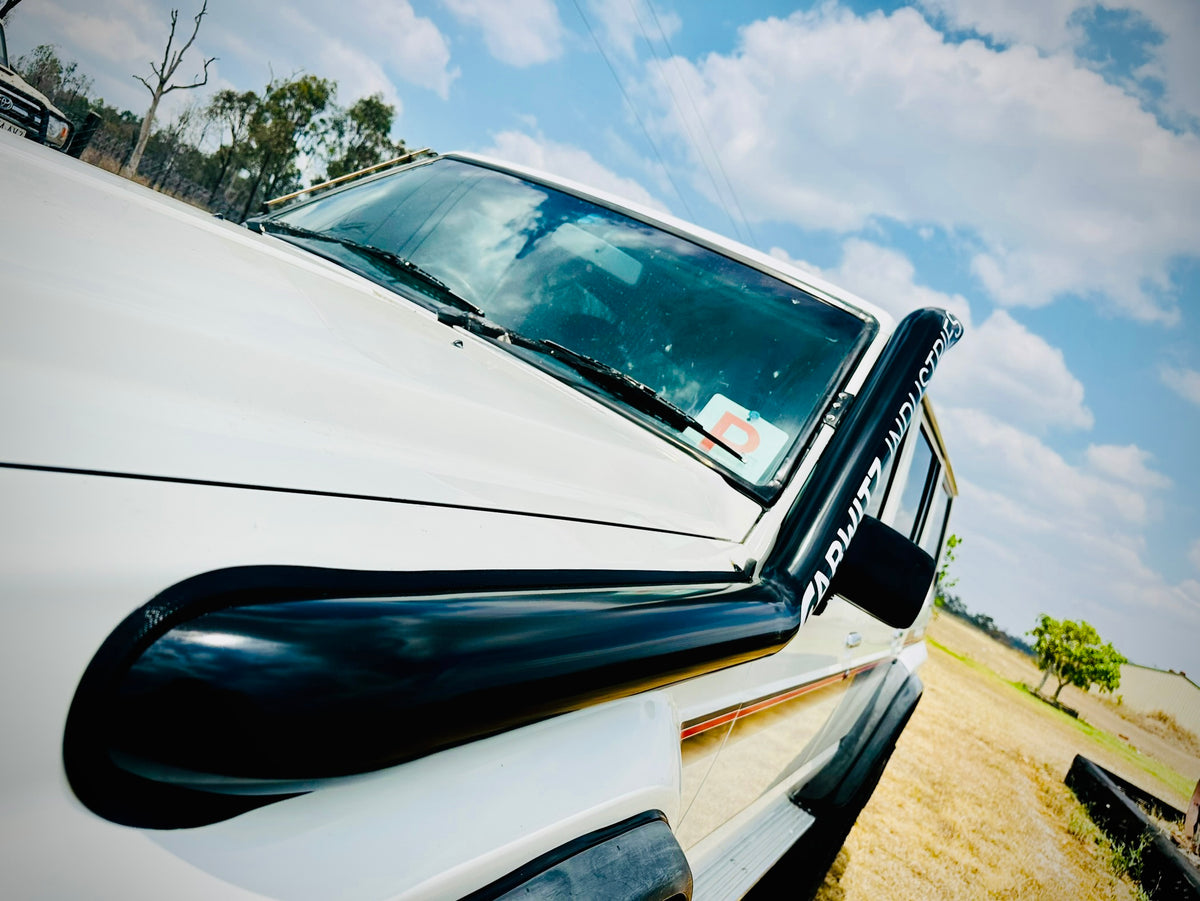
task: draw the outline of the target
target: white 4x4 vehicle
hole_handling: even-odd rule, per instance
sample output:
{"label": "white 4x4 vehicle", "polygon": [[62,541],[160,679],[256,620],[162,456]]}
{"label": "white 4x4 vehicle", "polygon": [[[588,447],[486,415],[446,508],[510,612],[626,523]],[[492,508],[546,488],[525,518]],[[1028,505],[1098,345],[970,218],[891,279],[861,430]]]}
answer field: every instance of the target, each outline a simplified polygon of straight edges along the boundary
{"label": "white 4x4 vehicle", "polygon": [[0,659],[5,731],[0,779],[0,880],[8,897],[552,898],[720,898],[797,889],[820,875],[871,791],[920,693],[921,638],[955,484],[923,389],[962,327],[942,310],[921,310],[901,320],[761,254],[675,220],[560,180],[469,155],[441,155],[319,196],[240,228],[25,142],[0,140],[0,196],[5,197],[0,344],[0,591],[5,613]]}
{"label": "white 4x4 vehicle", "polygon": [[74,127],[64,113],[43,94],[25,81],[10,65],[3,26],[0,22],[0,131],[17,135],[63,150],[67,150]]}

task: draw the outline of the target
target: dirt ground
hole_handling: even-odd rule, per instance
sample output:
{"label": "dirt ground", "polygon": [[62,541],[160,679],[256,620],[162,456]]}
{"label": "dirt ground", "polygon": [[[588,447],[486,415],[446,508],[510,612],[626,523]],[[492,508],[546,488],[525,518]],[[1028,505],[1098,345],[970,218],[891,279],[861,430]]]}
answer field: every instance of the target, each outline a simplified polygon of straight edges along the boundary
{"label": "dirt ground", "polygon": [[[1085,722],[1115,734],[1100,736],[1009,683],[1037,684],[1041,676],[1029,660],[953,617],[938,616],[930,629],[929,659],[919,673],[927,688],[871,801],[861,815],[817,899],[827,901],[887,898],[936,899],[1136,899],[1132,882],[1114,877],[1110,853],[1062,781],[1075,754],[1080,752],[1175,806],[1185,807],[1200,769],[1200,759],[1181,743],[1173,743],[1117,716],[1109,705],[1068,688],[1059,699],[1078,709]],[[1190,780],[1186,796],[1180,790]]]}

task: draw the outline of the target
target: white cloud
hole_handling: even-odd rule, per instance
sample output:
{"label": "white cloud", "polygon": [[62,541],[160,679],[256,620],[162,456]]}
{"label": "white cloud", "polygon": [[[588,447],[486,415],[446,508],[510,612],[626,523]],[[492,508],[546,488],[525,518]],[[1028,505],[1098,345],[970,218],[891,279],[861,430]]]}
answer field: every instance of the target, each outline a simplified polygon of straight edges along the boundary
{"label": "white cloud", "polygon": [[1062,352],[1017,322],[1005,310],[997,310],[981,324],[974,327],[968,301],[959,294],[950,295],[917,283],[914,266],[902,253],[854,237],[843,242],[843,256],[837,268],[823,271],[809,263],[790,260],[784,250],[772,249],[772,254],[844,287],[900,318],[916,308],[938,307],[950,310],[967,325],[966,336],[944,361],[930,391],[938,402],[976,408],[1040,432],[1050,428],[1089,429],[1095,424],[1093,414],[1084,402],[1084,387],[1068,368]]}
{"label": "white cloud", "polygon": [[[276,8],[267,42],[251,42],[251,50],[259,59],[270,60],[276,73],[291,59],[293,66],[338,81],[340,99],[345,103],[380,90],[390,104],[399,105],[400,97],[392,83],[392,77],[429,89],[445,99],[460,71],[450,67],[450,51],[446,40],[432,20],[417,15],[408,2],[379,4],[366,0],[344,0],[339,7],[339,27],[334,31],[327,26],[328,6],[308,0]],[[243,20],[237,30],[244,33],[248,27]],[[264,50],[272,55],[264,59]]]}
{"label": "white cloud", "polygon": [[[1200,138],[1165,131],[1133,98],[1066,56],[1044,57],[1027,45],[996,52],[977,41],[950,43],[913,9],[857,16],[833,5],[743,27],[735,53],[648,67],[649,86],[659,105],[658,128],[685,147],[688,130],[699,133],[689,108],[672,104],[665,80],[682,71],[707,132],[721,137],[723,161],[750,218],[846,232],[860,231],[878,216],[978,236],[981,246],[974,270],[993,297],[1007,305],[1041,305],[1066,292],[1098,299],[1137,320],[1174,322],[1179,314],[1170,292],[1170,262],[1200,245]],[[689,149],[697,186],[704,189],[696,153]]]}
{"label": "white cloud", "polygon": [[[354,28],[347,40],[361,55],[386,62],[386,67],[407,82],[427,88],[445,100],[448,96],[450,87],[459,74],[457,67],[450,67],[450,51],[447,41],[432,20],[416,14],[409,2],[376,3],[369,0],[356,0],[354,10],[344,0],[338,7],[338,14],[353,22]],[[316,6],[319,22],[329,16],[329,5],[322,3]]]}
{"label": "white cloud", "polygon": [[680,18],[672,12],[661,11],[642,0],[587,0],[588,12],[599,24],[608,47],[614,48],[622,55],[628,58],[636,57],[639,44],[644,48],[647,41],[652,42],[658,53],[664,52],[660,45],[664,38],[668,40],[678,32],[682,24]]}
{"label": "white cloud", "polygon": [[[1127,583],[1119,587],[1130,592],[1129,596],[1138,598],[1145,605],[1153,608],[1159,612],[1155,615],[1163,614],[1182,625],[1181,632],[1190,641],[1200,627],[1200,582],[1192,579],[1187,579],[1173,585],[1163,582],[1147,586],[1139,583]],[[1194,678],[1198,670],[1189,662],[1190,672]],[[1178,637],[1172,642],[1168,636],[1167,641],[1179,645]],[[1187,659],[1182,654],[1176,659]]]}
{"label": "white cloud", "polygon": [[1035,436],[982,410],[942,406],[938,413],[943,426],[954,433],[953,441],[947,436],[948,445],[957,462],[965,454],[975,462],[971,469],[988,472],[988,486],[1030,509],[1044,511],[1050,521],[1060,527],[1107,533],[1112,520],[1130,526],[1141,526],[1146,522],[1148,506],[1142,493],[1122,480],[1074,466]]}
{"label": "white cloud", "polygon": [[652,208],[664,209],[663,205],[638,182],[615,173],[600,163],[586,151],[572,145],[550,141],[540,134],[535,137],[523,132],[510,130],[494,135],[492,145],[479,152],[507,161],[547,172]]}
{"label": "white cloud", "polygon": [[1040,432],[1050,429],[1091,429],[1095,418],[1084,401],[1084,386],[1068,369],[1062,352],[1015,320],[1004,310],[998,309],[963,340],[962,346],[947,356],[933,391],[937,398],[953,404],[969,404]]}
{"label": "white cloud", "polygon": [[[1194,637],[1200,625],[1200,583],[1191,578],[1172,583],[1147,564],[1145,531],[1154,499],[1150,493],[1160,489],[1155,473],[1134,475],[1157,484],[1132,485],[1127,472],[1115,477],[1107,471],[1109,450],[1089,451],[1080,465],[1073,464],[1030,434],[981,411],[943,406],[937,411],[961,490],[951,518],[951,529],[965,539],[954,566],[961,583],[956,588],[971,609],[993,614],[1001,625],[1016,634],[1031,627],[1038,612],[1091,622],[1136,662],[1200,668]],[[1145,466],[1143,452],[1136,448],[1117,448],[1111,457],[1126,456]],[[1200,559],[1197,541],[1191,553]]]}
{"label": "white cloud", "polygon": [[498,60],[513,66],[522,67],[543,63],[562,55],[565,30],[552,0],[442,0],[444,6],[461,22],[481,28],[489,52]]}
{"label": "white cloud", "polygon": [[[21,9],[21,13],[32,12],[36,18],[54,26],[73,45],[90,48],[100,58],[116,62],[144,57],[147,63],[160,60],[169,29],[169,16],[144,0],[122,0],[99,7],[90,4],[85,8],[75,8],[75,3],[47,1],[29,10]],[[193,24],[190,16],[181,15],[182,20],[177,27],[177,37],[186,29],[185,42]],[[184,63],[201,61],[198,48]]]}
{"label": "white cloud", "polygon": [[838,285],[843,286],[864,299],[886,310],[898,319],[915,309],[926,307],[939,307],[951,311],[969,328],[972,320],[968,301],[960,295],[949,295],[916,283],[915,268],[909,259],[899,252],[858,238],[850,238],[842,244],[842,259],[837,268],[823,271],[811,263],[792,259],[781,248],[772,248],[771,255],[821,276]]}
{"label": "white cloud", "polygon": [[1164,84],[1163,108],[1177,122],[1190,124],[1194,130],[1200,123],[1200,56],[1195,52],[1200,38],[1200,4],[1186,0],[1131,0],[1130,6],[1144,14],[1162,33],[1163,41],[1153,54],[1152,60],[1137,73],[1140,77],[1158,79]]}
{"label": "white cloud", "polygon": [[1056,50],[1072,45],[1082,38],[1080,28],[1070,26],[1068,21],[1076,10],[1092,5],[1092,0],[1010,0],[998,4],[995,0],[918,0],[919,4],[939,21],[945,21],[950,27],[960,30],[970,30],[989,35],[1004,43],[1027,43],[1045,50]]}
{"label": "white cloud", "polygon": [[1007,43],[1025,43],[1048,53],[1078,48],[1086,38],[1077,16],[1101,6],[1109,12],[1130,11],[1144,17],[1160,34],[1161,42],[1148,48],[1151,59],[1134,74],[1138,79],[1158,79],[1165,89],[1161,107],[1174,122],[1194,128],[1200,121],[1200,58],[1195,51],[1200,35],[1200,4],[1185,0],[1107,0],[1102,5],[1090,0],[1008,0],[999,4],[993,0],[920,0],[920,5],[938,20],[960,29],[970,29]]}
{"label": "white cloud", "polygon": [[[347,102],[378,91],[399,108],[397,80],[429,89],[445,99],[459,71],[450,66],[450,50],[445,38],[430,19],[417,15],[406,0],[381,4],[366,0],[346,0],[338,6],[336,27],[331,27],[329,5],[315,0],[293,0],[270,5],[243,4],[237,8],[211,3],[195,43],[180,68],[176,81],[188,81],[201,70],[202,58],[217,57],[205,89],[168,94],[163,120],[182,102],[210,95],[215,89],[235,83],[239,90],[260,89],[270,79],[307,71],[338,82],[340,100]],[[190,35],[191,19],[200,4],[190,7],[158,0],[117,0],[99,5],[88,0],[44,0],[18,7],[21,29],[9,33],[10,47],[26,35],[60,44],[63,58],[78,60],[81,70],[96,76],[95,93],[115,105],[143,112],[150,96],[129,74],[149,72],[149,62],[162,60],[172,5],[180,8],[176,47],[185,28]]]}
{"label": "white cloud", "polygon": [[400,113],[403,108],[402,101],[391,80],[378,63],[340,40],[331,38],[322,45],[318,53],[318,61],[313,67],[314,72],[324,72],[337,73],[338,97],[346,105],[358,98],[379,93]]}
{"label": "white cloud", "polygon": [[[150,63],[160,63],[170,26],[168,9],[147,0],[114,0],[101,6],[76,0],[46,0],[37,4],[24,3],[15,10],[7,29],[10,56],[17,56],[22,41],[36,34],[35,44],[45,41],[40,35],[51,34],[62,59],[79,61],[80,71],[94,77],[93,94],[143,114],[150,103],[150,93],[131,76],[137,74],[153,80]],[[188,84],[203,71],[203,60],[218,55],[210,38],[212,11],[203,20],[195,43],[181,62],[172,82]],[[203,88],[167,94],[158,115],[160,123],[167,120]],[[194,13],[181,9],[176,32],[175,50],[190,37]],[[210,84],[216,80],[217,66],[210,66]],[[113,76],[114,69],[122,72]]]}
{"label": "white cloud", "polygon": [[1162,383],[1187,401],[1200,406],[1200,372],[1188,368],[1163,365],[1159,371]]}
{"label": "white cloud", "polygon": [[1154,456],[1150,453],[1132,444],[1127,446],[1109,445],[1091,445],[1087,448],[1086,457],[1089,464],[1096,473],[1125,482],[1135,487],[1152,489],[1170,487],[1171,479],[1147,466]]}

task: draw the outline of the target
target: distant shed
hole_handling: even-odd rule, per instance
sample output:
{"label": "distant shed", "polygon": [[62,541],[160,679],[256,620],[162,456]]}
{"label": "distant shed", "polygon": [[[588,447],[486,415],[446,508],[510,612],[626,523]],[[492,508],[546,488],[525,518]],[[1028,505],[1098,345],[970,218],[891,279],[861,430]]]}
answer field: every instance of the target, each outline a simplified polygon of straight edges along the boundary
{"label": "distant shed", "polygon": [[1116,693],[1122,698],[1122,703],[1140,712],[1149,713],[1160,710],[1170,713],[1181,726],[1200,736],[1200,687],[1184,673],[1127,663],[1121,667],[1121,681]]}

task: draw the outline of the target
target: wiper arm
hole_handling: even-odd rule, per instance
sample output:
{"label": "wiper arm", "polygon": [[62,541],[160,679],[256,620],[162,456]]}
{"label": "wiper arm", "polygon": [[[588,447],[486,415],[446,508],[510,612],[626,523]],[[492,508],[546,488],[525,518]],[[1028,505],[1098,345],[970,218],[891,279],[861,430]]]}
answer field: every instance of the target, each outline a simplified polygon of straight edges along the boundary
{"label": "wiper arm", "polygon": [[600,388],[634,408],[655,418],[680,432],[692,429],[730,454],[740,462],[744,462],[743,456],[725,441],[711,432],[698,420],[669,401],[648,386],[617,368],[548,339],[533,339],[498,324],[482,316],[472,315],[439,315],[439,320],[450,326],[457,326],[496,342],[526,349],[559,361],[582,375],[593,385]]}
{"label": "wiper arm", "polygon": [[410,260],[388,250],[342,237],[308,229],[277,220],[266,219],[256,223],[261,233],[277,234],[337,244],[388,264],[436,291],[439,299],[460,310],[482,317],[485,312],[467,299],[462,297],[442,281]]}
{"label": "wiper arm", "polygon": [[680,432],[692,429],[742,462],[744,457],[726,442],[711,432],[695,418],[660,395],[651,388],[624,372],[601,361],[547,339],[536,340],[507,331],[499,339],[549,356],[565,364],[583,375],[594,384],[638,410],[660,420]]}

